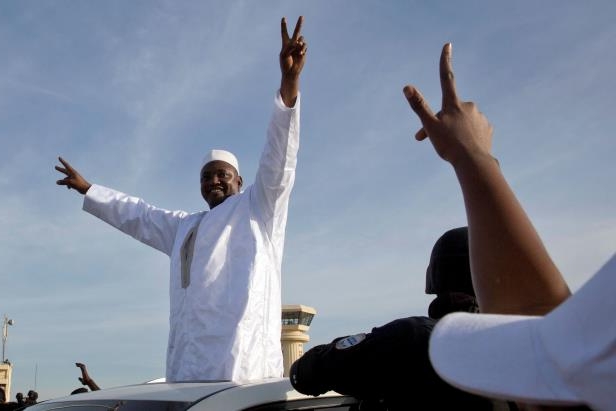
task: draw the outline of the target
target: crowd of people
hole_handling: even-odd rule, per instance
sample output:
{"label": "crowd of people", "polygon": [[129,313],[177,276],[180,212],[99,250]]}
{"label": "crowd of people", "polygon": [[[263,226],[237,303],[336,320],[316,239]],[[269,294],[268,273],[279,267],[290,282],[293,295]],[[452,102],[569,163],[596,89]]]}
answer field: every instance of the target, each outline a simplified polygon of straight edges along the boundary
{"label": "crowd of people", "polygon": [[0,386],[0,411],[15,411],[23,409],[38,403],[38,393],[34,390],[29,390],[24,398],[23,392],[17,392],[15,396],[15,401],[10,401],[10,399],[6,398],[6,394],[3,388]]}
{"label": "crowd of people", "polygon": [[[420,141],[429,139],[439,157],[451,164],[463,193],[468,227],[449,232],[438,241],[429,264],[426,290],[438,296],[429,308],[429,315],[399,319],[365,333],[342,337],[310,350],[292,366],[291,382],[297,390],[314,396],[330,390],[355,396],[379,409],[408,409],[409,392],[434,394],[427,400],[438,406],[464,405],[473,409],[491,409],[499,399],[510,409],[536,409],[543,406],[613,409],[616,398],[616,306],[610,292],[616,289],[616,256],[573,296],[506,180],[491,150],[493,127],[474,103],[462,101],[457,94],[451,60],[452,44],[443,46],[439,63],[443,105],[435,114],[416,86],[405,86],[402,92],[423,126],[414,136]],[[166,380],[171,381],[230,379],[240,381],[283,376],[280,343],[280,295],[281,265],[289,196],[293,186],[299,141],[300,77],[308,46],[300,32],[304,18],[300,17],[290,37],[284,18],[281,23],[280,84],[254,184],[245,188],[236,156],[226,150],[211,150],[201,164],[200,191],[210,210],[197,213],[164,210],[116,190],[88,182],[64,158],[56,169],[66,176],[56,183],[85,195],[82,209],[169,256],[171,308]]]}
{"label": "crowd of people", "polygon": [[[17,392],[15,396],[15,401],[9,401],[3,388],[0,386],[0,411],[16,411],[21,410],[38,403],[38,393],[34,390],[29,390],[25,398],[22,392]],[[88,392],[88,388],[92,391],[100,390],[100,388],[94,380],[90,376],[84,363],[75,363],[75,366],[80,369],[80,375],[78,379],[82,386],[74,390],[69,394],[73,395]]]}

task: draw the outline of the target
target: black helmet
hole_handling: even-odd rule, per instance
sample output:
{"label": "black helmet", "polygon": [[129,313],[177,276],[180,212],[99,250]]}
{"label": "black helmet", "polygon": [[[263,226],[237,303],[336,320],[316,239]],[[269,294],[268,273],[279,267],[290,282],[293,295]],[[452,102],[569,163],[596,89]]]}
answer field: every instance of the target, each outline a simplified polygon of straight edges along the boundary
{"label": "black helmet", "polygon": [[456,292],[475,296],[471,276],[468,239],[468,227],[461,227],[447,231],[438,239],[433,248],[430,259],[429,265],[426,272],[426,285],[425,290],[426,294],[442,294]]}

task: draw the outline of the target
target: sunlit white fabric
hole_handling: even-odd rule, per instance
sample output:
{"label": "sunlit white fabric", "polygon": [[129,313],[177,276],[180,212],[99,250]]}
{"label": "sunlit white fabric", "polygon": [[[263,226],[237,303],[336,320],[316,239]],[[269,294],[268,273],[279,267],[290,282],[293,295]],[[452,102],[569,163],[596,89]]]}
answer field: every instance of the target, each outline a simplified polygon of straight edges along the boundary
{"label": "sunlit white fabric", "polygon": [[[295,108],[286,108],[278,93],[254,184],[241,193],[231,196],[212,210],[190,214],[183,211],[169,211],[154,207],[135,197],[94,184],[85,195],[83,209],[142,242],[170,255],[170,327],[166,377],[168,381],[227,379],[236,381],[282,376],[283,368],[280,340],[281,324],[281,266],[289,197],[294,181],[299,138],[299,96]],[[181,248],[188,233],[197,226],[188,287],[183,288],[181,274]]]}

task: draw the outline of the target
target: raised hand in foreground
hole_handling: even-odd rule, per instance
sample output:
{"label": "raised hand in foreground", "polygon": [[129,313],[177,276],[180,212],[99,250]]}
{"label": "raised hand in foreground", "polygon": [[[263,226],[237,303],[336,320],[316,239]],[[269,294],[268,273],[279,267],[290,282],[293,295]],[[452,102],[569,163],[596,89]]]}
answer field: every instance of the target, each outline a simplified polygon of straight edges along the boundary
{"label": "raised hand in foreground", "polygon": [[442,93],[442,109],[435,115],[419,91],[411,85],[404,86],[403,92],[413,110],[422,122],[423,128],[415,135],[418,140],[429,138],[439,156],[452,164],[462,188],[468,221],[471,262],[473,283],[481,312],[538,315],[546,314],[568,297],[570,292],[561,274],[550,258],[532,224],[502,174],[498,163],[491,154],[492,127],[474,103],[461,101],[457,95],[451,61],[451,43],[443,47],[440,60],[440,74]]}

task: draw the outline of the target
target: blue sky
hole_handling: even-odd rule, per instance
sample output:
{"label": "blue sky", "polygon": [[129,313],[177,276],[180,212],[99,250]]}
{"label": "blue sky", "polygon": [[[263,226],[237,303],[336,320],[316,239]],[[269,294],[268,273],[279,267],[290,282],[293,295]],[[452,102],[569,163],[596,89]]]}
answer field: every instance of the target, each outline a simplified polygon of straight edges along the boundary
{"label": "blue sky", "polygon": [[79,385],[75,361],[85,362],[99,385],[106,387],[139,382],[163,376],[168,328],[168,257],[135,241],[81,211],[82,196],[54,185],[59,176],[53,167],[59,154],[71,162],[88,180],[133,194],[164,208],[197,211],[205,207],[197,184],[201,157],[209,148],[227,148],[238,155],[245,182],[252,182],[279,78],[280,18],[286,15],[292,26],[299,15],[305,15],[304,34],[310,48],[302,80],[302,137],[295,188],[291,199],[283,271],[283,302],[311,305],[319,311],[311,327],[309,347],[341,335],[365,331],[399,317],[425,314],[431,298],[423,294],[425,270],[433,243],[445,230],[466,224],[462,199],[452,168],[437,157],[429,143],[412,139],[420,124],[402,96],[402,87],[409,82],[419,87],[436,111],[440,105],[438,59],[442,45],[451,40],[459,95],[476,102],[494,126],[494,153],[553,257],[574,291],[615,252],[616,240],[613,97],[616,93],[615,2],[606,1],[437,2],[403,1],[111,1],[101,2],[15,0],[0,2],[0,142],[4,154],[0,169],[0,312],[14,319],[6,349],[14,368],[13,394],[36,387],[42,399],[67,394]]}

